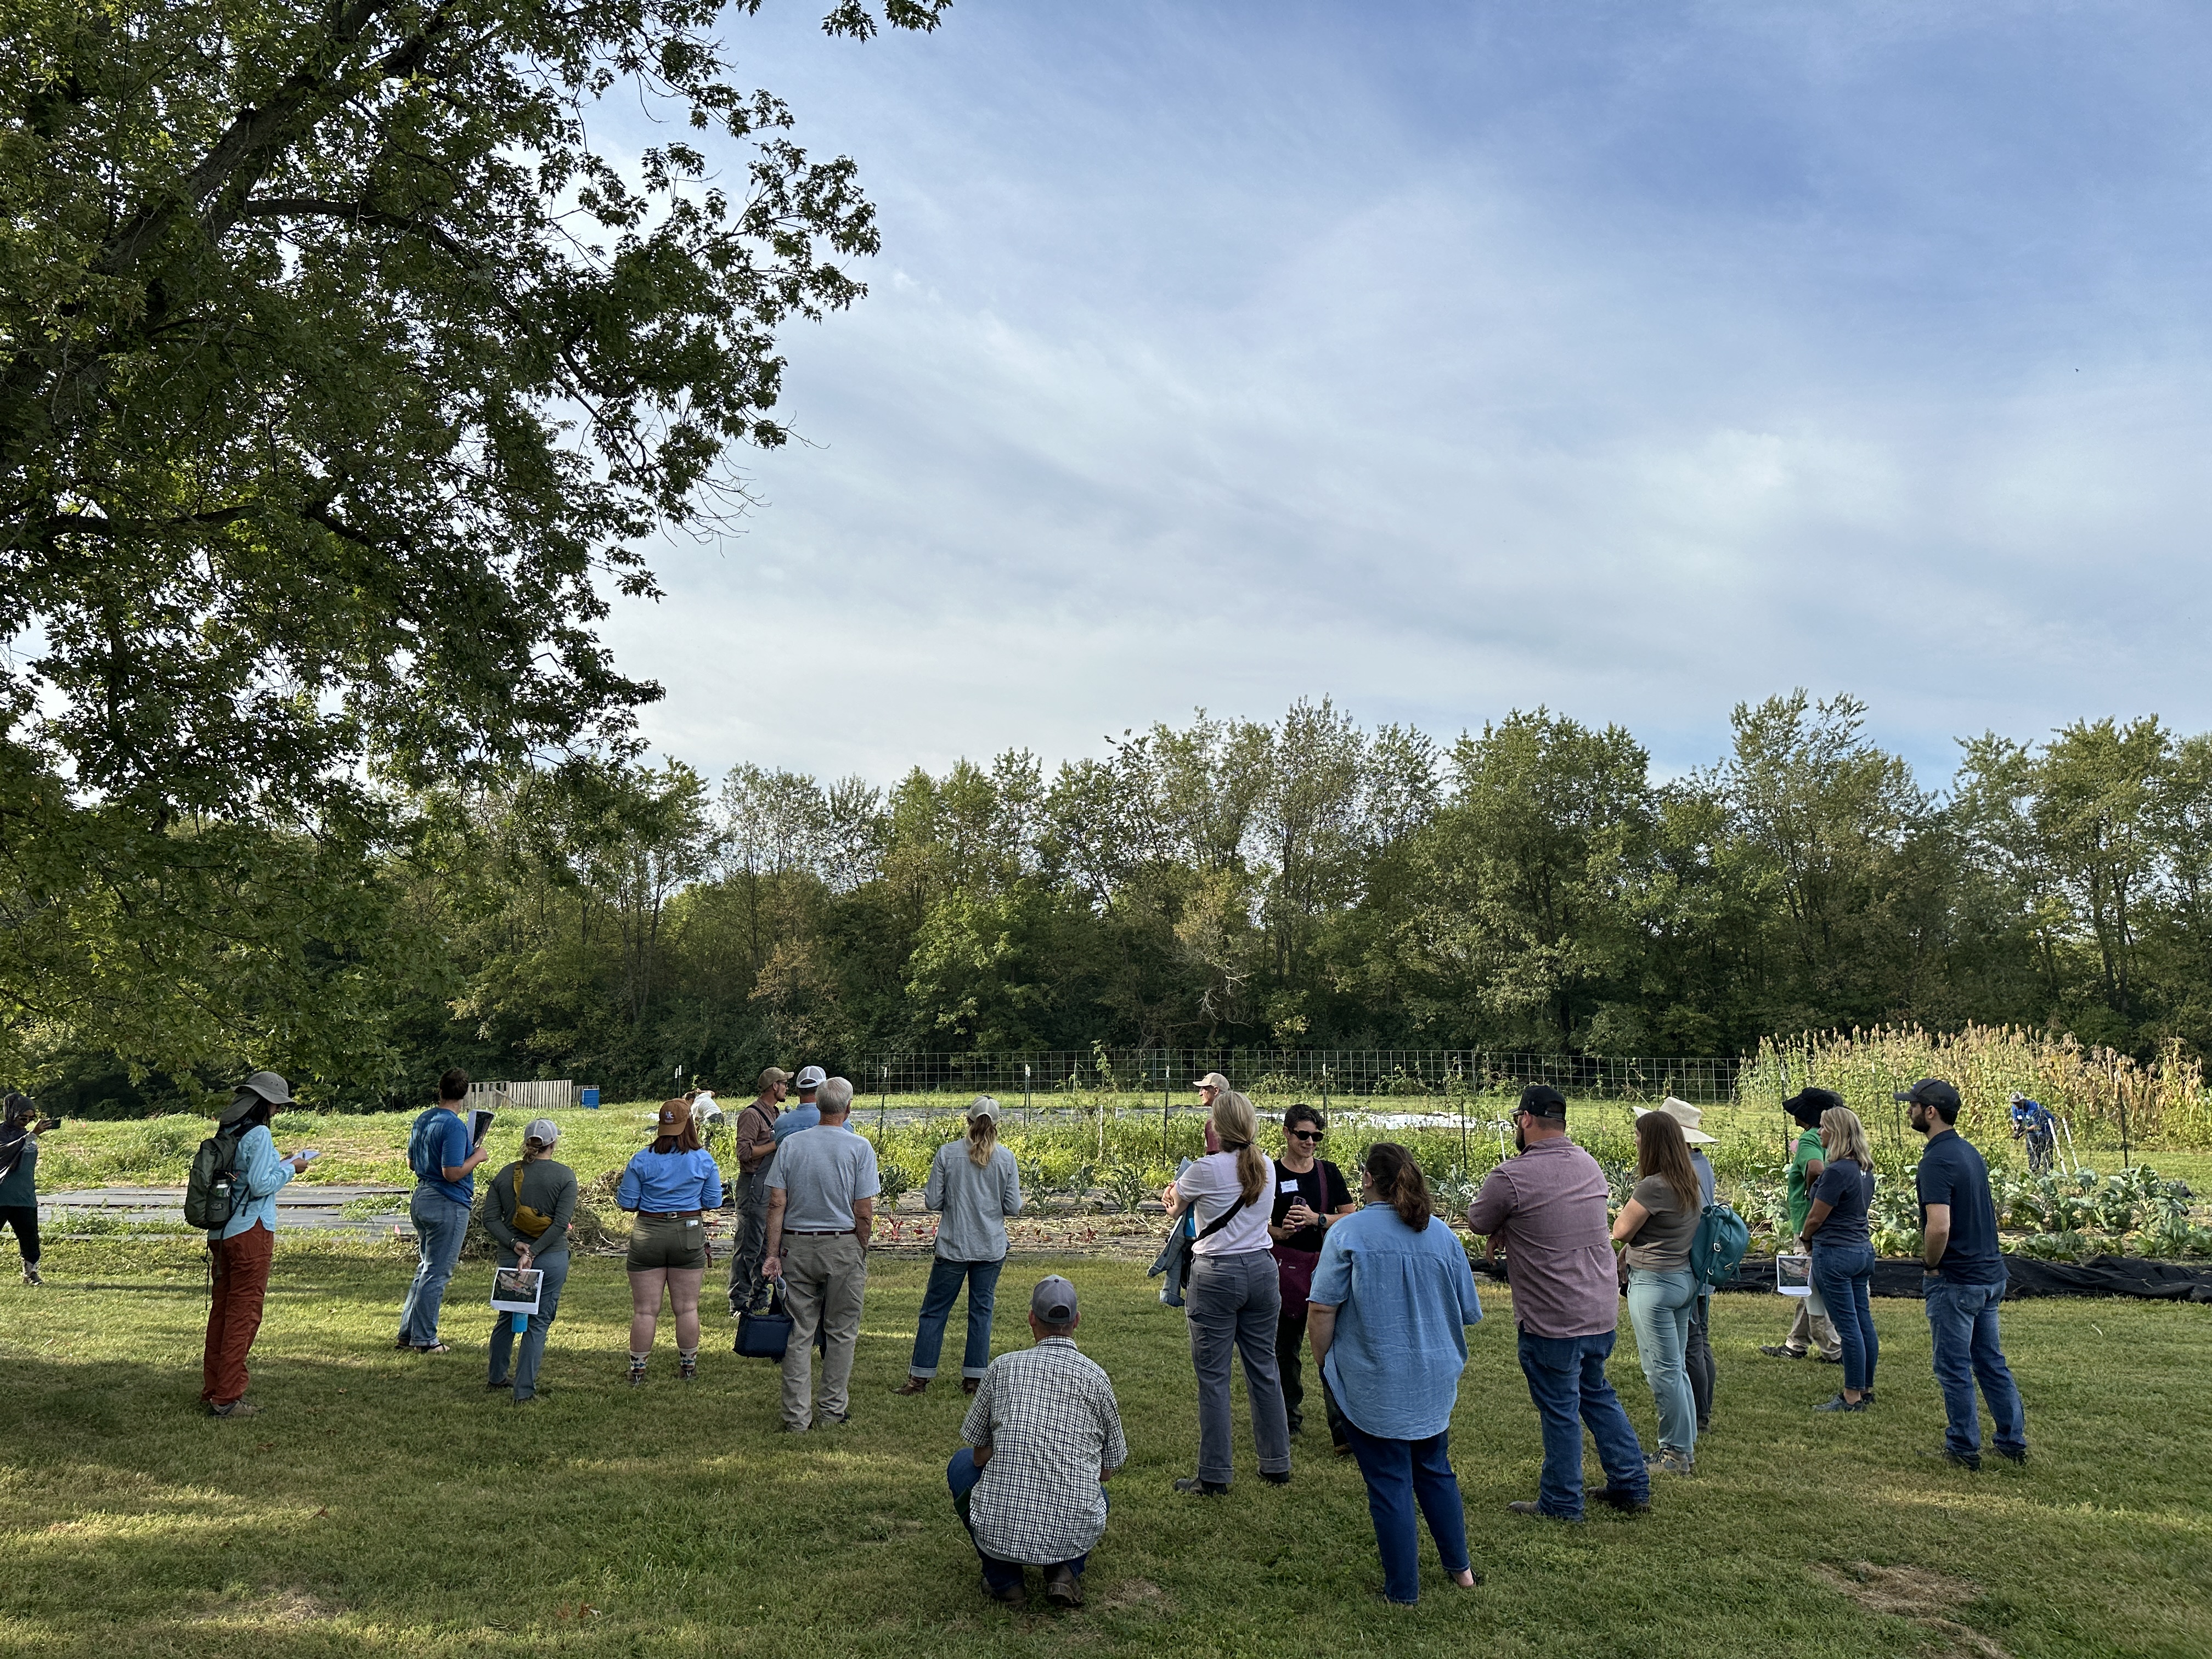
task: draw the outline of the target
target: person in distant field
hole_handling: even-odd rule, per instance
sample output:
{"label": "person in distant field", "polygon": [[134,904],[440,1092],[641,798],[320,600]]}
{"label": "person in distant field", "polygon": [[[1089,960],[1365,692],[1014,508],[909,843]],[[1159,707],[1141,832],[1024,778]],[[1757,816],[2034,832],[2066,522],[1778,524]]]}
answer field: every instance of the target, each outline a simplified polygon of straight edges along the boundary
{"label": "person in distant field", "polygon": [[[1302,1433],[1304,1397],[1300,1351],[1306,1340],[1308,1293],[1331,1222],[1356,1213],[1359,1209],[1338,1165],[1316,1156],[1327,1133],[1323,1115],[1309,1103],[1294,1103],[1285,1114],[1285,1152],[1274,1162],[1271,1218],[1268,1229],[1282,1301],[1276,1338],[1277,1360],[1290,1435]],[[1345,1419],[1324,1376],[1319,1382],[1333,1443],[1340,1455],[1349,1455],[1352,1447],[1344,1431]]]}
{"label": "person in distant field", "polygon": [[1954,1131],[1961,1101],[1948,1081],[1926,1078],[1895,1097],[1906,1103],[1911,1128],[1929,1138],[1916,1176],[1923,1227],[1923,1295],[1933,1339],[1933,1367],[1944,1396],[1948,1423],[1945,1444],[1931,1454],[1972,1470],[1979,1468],[1981,1437],[1975,1395],[1978,1380],[1994,1423],[1994,1450],[2009,1462],[2024,1465],[2027,1458],[2024,1407],[1999,1345],[1998,1309],[2007,1285],[2007,1271],[1999,1247],[1995,1207],[1985,1164],[1978,1152]]}
{"label": "person in distant field", "polygon": [[931,1273],[920,1315],[908,1378],[895,1395],[920,1395],[936,1375],[951,1307],[965,1283],[968,1307],[963,1364],[963,1392],[974,1395],[989,1363],[995,1288],[1010,1244],[1004,1220],[1022,1209],[1023,1199],[1015,1156],[996,1140],[999,1103],[990,1096],[978,1096],[969,1109],[967,1137],[939,1147],[926,1181],[925,1206],[942,1217],[935,1238]]}
{"label": "person in distant field", "polygon": [[542,1273],[538,1310],[528,1316],[519,1357],[509,1369],[514,1336],[512,1314],[495,1312],[486,1387],[490,1390],[511,1389],[514,1404],[523,1405],[538,1397],[537,1381],[550,1328],[570,1267],[570,1227],[580,1194],[574,1171],[549,1156],[561,1134],[558,1125],[543,1117],[526,1126],[521,1157],[489,1179],[483,1218],[485,1229],[501,1247],[498,1267],[501,1270],[536,1268]]}
{"label": "person in distant field", "polygon": [[1542,1424],[1544,1460],[1538,1498],[1509,1504],[1513,1514],[1578,1522],[1583,1516],[1583,1428],[1594,1439],[1608,1485],[1589,1496],[1632,1514],[1648,1510],[1650,1474],[1633,1427],[1605,1374],[1605,1362],[1614,1348],[1619,1297],[1607,1217],[1609,1183],[1595,1158],[1568,1139],[1566,1099],[1548,1085],[1526,1088],[1512,1115],[1519,1155],[1498,1164],[1485,1180],[1467,1214],[1469,1230],[1486,1237],[1493,1260],[1503,1245],[1512,1296],[1522,1367]]}
{"label": "person in distant field", "polygon": [[472,1146],[468,1124],[459,1114],[469,1093],[470,1074],[456,1067],[440,1079],[438,1103],[418,1115],[410,1135],[409,1157],[418,1179],[409,1205],[418,1244],[418,1267],[403,1302],[395,1346],[425,1354],[443,1354],[452,1351],[438,1336],[442,1300],[465,1240],[474,1200],[473,1171],[489,1156],[481,1146]]}
{"label": "person in distant field", "polygon": [[727,1290],[729,1310],[733,1316],[748,1310],[758,1311],[767,1305],[770,1291],[759,1272],[765,1248],[769,1195],[768,1176],[775,1150],[775,1129],[789,1085],[788,1075],[771,1066],[762,1072],[757,1082],[757,1097],[738,1115],[734,1131],[735,1153],[739,1174],[731,1190],[736,1223]]}
{"label": "person in distant field", "polygon": [[860,1325],[874,1204],[881,1188],[875,1150],[866,1139],[845,1127],[854,1091],[848,1079],[830,1078],[818,1091],[819,1124],[782,1140],[771,1174],[765,1277],[784,1279],[793,1325],[782,1364],[782,1431],[807,1432],[817,1419],[813,1395],[812,1350],[817,1328],[824,1340],[820,1418],[842,1425],[850,1419],[850,1376]]}
{"label": "person in distant field", "polygon": [[664,1294],[673,1310],[681,1381],[695,1381],[700,1334],[698,1297],[708,1260],[704,1214],[721,1206],[722,1188],[718,1165],[702,1146],[688,1101],[675,1098],[664,1102],[656,1117],[654,1140],[632,1158],[617,1184],[617,1207],[637,1214],[626,1261],[632,1292],[628,1381],[632,1387],[643,1385]]}
{"label": "person in distant field", "polygon": [[1024,1565],[1042,1566],[1047,1599],[1065,1609],[1082,1607],[1081,1576],[1107,1525],[1108,1506],[1103,1484],[1127,1460],[1126,1437],[1111,1382],[1103,1369],[1077,1350],[1073,1338],[1080,1322],[1075,1287],[1057,1274],[1040,1281],[1032,1291],[1028,1319],[1035,1346],[994,1358],[986,1370],[960,1429],[966,1446],[950,1461],[946,1478],[955,1506],[981,1558],[983,1589],[995,1600],[1013,1606],[1025,1603]]}
{"label": "person in distant field", "polygon": [[39,1265],[42,1258],[36,1187],[39,1136],[57,1126],[52,1121],[41,1119],[33,1101],[20,1092],[9,1091],[0,1103],[0,1224],[13,1230],[21,1260],[21,1282],[28,1287],[44,1285]]}
{"label": "person in distant field", "polygon": [[1231,1355],[1242,1356],[1257,1463],[1263,1481],[1285,1486],[1291,1480],[1290,1441],[1274,1349],[1281,1304],[1279,1270],[1267,1249],[1272,1164],[1257,1146],[1257,1117],[1249,1099],[1233,1090],[1215,1090],[1211,1096],[1210,1120],[1222,1150],[1190,1164],[1161,1194],[1171,1221],[1188,1209],[1196,1221],[1186,1311],[1198,1391],[1200,1455],[1195,1475],[1174,1481],[1176,1492],[1212,1498],[1227,1494],[1232,1474],[1233,1417],[1231,1386]]}
{"label": "person in distant field", "polygon": [[278,1073],[256,1071],[237,1087],[232,1103],[219,1115],[217,1134],[235,1139],[231,1166],[238,1176],[231,1218],[224,1227],[208,1235],[213,1268],[210,1307],[204,1342],[203,1401],[212,1417],[228,1419],[256,1416],[262,1408],[244,1399],[249,1382],[246,1360],[260,1325],[273,1257],[276,1194],[307,1165],[305,1153],[280,1160],[269,1127],[276,1108],[292,1103],[288,1084]]}
{"label": "person in distant field", "polygon": [[[1693,1305],[1684,1362],[1695,1406],[1697,1433],[1702,1437],[1711,1430],[1717,1370],[1710,1335],[1713,1285],[1704,1285]],[[1701,1207],[1712,1206],[1717,1197],[1717,1175],[1702,1146],[1715,1143],[1715,1137],[1701,1129],[1702,1109],[1670,1095],[1658,1108],[1635,1108],[1638,1117],[1655,1109],[1671,1116],[1680,1125],[1699,1186]]]}
{"label": "person in distant field", "polygon": [[1690,1248],[1700,1219],[1699,1186],[1680,1125],[1674,1117],[1655,1110],[1635,1119],[1638,1179],[1610,1231],[1613,1241],[1626,1246],[1627,1301],[1640,1360],[1658,1413],[1660,1455],[1646,1462],[1656,1472],[1686,1475],[1693,1471],[1696,1431],[1694,1399],[1684,1359],[1698,1288],[1689,1266]]}
{"label": "person in distant field", "polygon": [[1345,1412],[1346,1432],[1364,1480],[1384,1575],[1383,1595],[1395,1605],[1412,1605],[1418,1601],[1419,1579],[1416,1506],[1427,1524],[1449,1582],[1466,1589],[1479,1583],[1468,1554],[1462,1498],[1449,1457],[1449,1426],[1468,1352],[1465,1328],[1483,1317],[1465,1249],[1445,1221],[1434,1215],[1428,1185],[1411,1152],[1385,1141],[1370,1146],[1362,1167],[1362,1208],[1330,1228],[1313,1281],[1308,1310],[1316,1365]]}
{"label": "person in distant field", "polygon": [[822,1118],[817,1097],[827,1077],[819,1066],[803,1066],[793,1083],[798,1096],[798,1103],[781,1114],[774,1124],[773,1139],[778,1148],[793,1134],[820,1126]]}
{"label": "person in distant field", "polygon": [[1869,1233],[1869,1212],[1875,1188],[1874,1164],[1868,1137],[1859,1117],[1846,1108],[1832,1108],[1822,1115],[1824,1170],[1816,1184],[1805,1231],[1811,1253],[1810,1270],[1838,1331],[1844,1358],[1844,1387],[1836,1396],[1814,1409],[1824,1412],[1859,1411],[1871,1402],[1879,1347],[1869,1302],[1875,1256]]}
{"label": "person in distant field", "polygon": [[[1812,1191],[1825,1167],[1819,1127],[1824,1112],[1846,1105],[1840,1096],[1829,1090],[1810,1086],[1784,1103],[1784,1109],[1800,1127],[1787,1170],[1787,1199],[1795,1252],[1802,1253],[1806,1247],[1802,1235],[1813,1200]],[[1781,1344],[1762,1346],[1758,1351],[1771,1357],[1802,1360],[1811,1347],[1821,1362],[1841,1364],[1842,1347],[1817,1286],[1812,1294],[1798,1301],[1790,1330]]]}
{"label": "person in distant field", "polygon": [[2057,1118],[2040,1103],[2015,1091],[2009,1100],[2013,1139],[2025,1140],[2031,1173],[2040,1175],[2049,1170],[2056,1164]]}

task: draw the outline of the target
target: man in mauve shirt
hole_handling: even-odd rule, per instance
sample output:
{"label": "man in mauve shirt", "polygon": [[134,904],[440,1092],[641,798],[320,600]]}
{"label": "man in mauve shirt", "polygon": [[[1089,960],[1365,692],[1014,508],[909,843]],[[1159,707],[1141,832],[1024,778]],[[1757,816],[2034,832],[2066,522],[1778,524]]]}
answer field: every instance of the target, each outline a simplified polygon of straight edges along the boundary
{"label": "man in mauve shirt", "polygon": [[1486,1179],[1467,1215],[1471,1231],[1488,1237],[1491,1255],[1504,1247],[1522,1369],[1541,1419],[1544,1461],[1538,1498],[1509,1504],[1514,1513],[1577,1522],[1583,1517],[1583,1428],[1589,1427],[1608,1483],[1592,1497],[1632,1514],[1649,1510],[1649,1477],[1640,1442],[1604,1370],[1615,1341],[1619,1291],[1607,1214],[1608,1184],[1596,1160],[1566,1137],[1566,1100],[1557,1090],[1539,1084],[1525,1089],[1513,1115],[1519,1156],[1500,1164]]}

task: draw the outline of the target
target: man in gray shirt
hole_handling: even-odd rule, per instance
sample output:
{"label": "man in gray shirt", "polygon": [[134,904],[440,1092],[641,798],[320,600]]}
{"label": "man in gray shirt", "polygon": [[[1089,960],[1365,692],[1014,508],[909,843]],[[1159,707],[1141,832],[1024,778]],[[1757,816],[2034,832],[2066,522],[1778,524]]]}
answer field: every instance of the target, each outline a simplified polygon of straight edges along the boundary
{"label": "man in gray shirt", "polygon": [[825,1342],[821,1414],[839,1425],[849,1417],[849,1379],[860,1321],[874,1198],[881,1189],[874,1147],[845,1127],[854,1093],[850,1081],[831,1077],[818,1090],[820,1125],[793,1134],[778,1146],[769,1174],[769,1200],[763,1279],[783,1279],[793,1325],[782,1364],[782,1430],[805,1432],[813,1424],[811,1350],[818,1326]]}

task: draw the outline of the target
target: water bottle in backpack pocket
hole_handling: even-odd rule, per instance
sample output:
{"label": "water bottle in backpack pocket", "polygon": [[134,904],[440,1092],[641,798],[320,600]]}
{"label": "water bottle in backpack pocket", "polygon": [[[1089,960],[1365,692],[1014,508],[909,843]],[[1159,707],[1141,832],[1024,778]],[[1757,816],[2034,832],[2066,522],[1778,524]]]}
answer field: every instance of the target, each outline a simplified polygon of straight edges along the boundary
{"label": "water bottle in backpack pocket", "polygon": [[183,1206],[186,1224],[203,1231],[217,1231],[227,1226],[240,1208],[241,1180],[235,1165],[242,1136],[219,1132],[202,1141],[190,1166]]}

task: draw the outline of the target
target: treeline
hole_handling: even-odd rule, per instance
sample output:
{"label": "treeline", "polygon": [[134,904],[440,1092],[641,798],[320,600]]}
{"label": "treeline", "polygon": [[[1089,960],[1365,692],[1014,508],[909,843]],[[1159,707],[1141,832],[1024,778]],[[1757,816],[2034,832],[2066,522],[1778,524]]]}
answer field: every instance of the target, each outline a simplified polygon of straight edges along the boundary
{"label": "treeline", "polygon": [[1910,1022],[1941,1030],[1974,1021],[2053,1029],[2136,1054],[2211,1037],[2212,737],[2179,737],[2154,720],[2081,721],[2034,745],[1988,734],[1964,744],[1957,775],[1939,792],[1866,738],[1859,702],[1799,694],[1735,709],[1729,751],[1708,769],[1661,781],[1632,734],[1536,709],[1443,744],[1405,727],[1364,728],[1328,702],[1299,703],[1273,724],[1209,718],[1123,736],[1103,757],[1046,768],[1026,751],[877,787],[742,766],[716,783],[685,765],[596,760],[420,799],[419,835],[386,866],[394,928],[411,939],[388,1007],[383,1076],[340,1081],[355,1097],[404,1089],[447,1062],[491,1076],[558,1075],[647,1091],[680,1065],[734,1085],[769,1059],[836,1058],[866,1050],[1185,1045],[1459,1047],[1657,1055],[1745,1053],[1771,1031]]}

